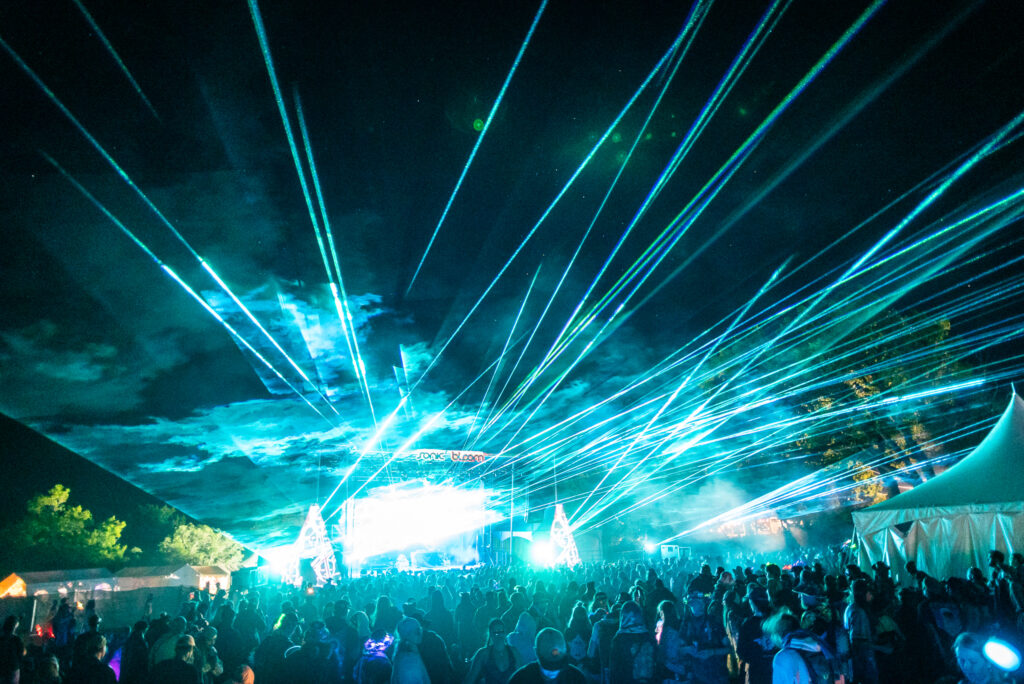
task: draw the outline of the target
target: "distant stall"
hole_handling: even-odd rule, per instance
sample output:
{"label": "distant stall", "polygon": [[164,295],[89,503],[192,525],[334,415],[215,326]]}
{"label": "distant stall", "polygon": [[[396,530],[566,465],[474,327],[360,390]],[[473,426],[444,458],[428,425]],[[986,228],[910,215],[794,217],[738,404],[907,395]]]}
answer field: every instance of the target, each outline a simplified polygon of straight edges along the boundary
{"label": "distant stall", "polygon": [[26,588],[26,584],[22,578],[15,573],[12,573],[0,582],[0,598],[18,598],[27,596]]}
{"label": "distant stall", "polygon": [[219,589],[229,590],[231,585],[231,573],[218,566],[176,565],[128,567],[115,573],[117,589],[127,591],[138,589],[153,589],[171,587],[186,587],[204,589],[208,586],[213,590]]}
{"label": "distant stall", "polygon": [[28,572],[15,573],[11,577],[20,578],[24,584],[24,595],[35,596],[67,597],[70,599],[91,598],[94,593],[113,590],[115,583],[114,573],[105,568],[90,568],[84,569]]}

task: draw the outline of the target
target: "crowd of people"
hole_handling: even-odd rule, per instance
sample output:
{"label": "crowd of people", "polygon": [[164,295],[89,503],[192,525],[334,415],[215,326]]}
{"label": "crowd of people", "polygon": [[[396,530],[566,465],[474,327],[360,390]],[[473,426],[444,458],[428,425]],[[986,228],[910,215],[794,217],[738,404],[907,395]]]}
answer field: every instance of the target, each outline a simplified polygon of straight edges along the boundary
{"label": "crowd of people", "polygon": [[174,615],[144,615],[125,636],[101,631],[99,614],[77,616],[65,602],[52,611],[43,639],[26,642],[18,635],[18,617],[7,616],[0,639],[0,682],[170,684],[428,684],[652,684],[673,681],[718,684],[906,683],[961,682],[988,684],[1009,678],[985,657],[982,646],[994,635],[1012,644],[1018,641],[1018,615],[1024,614],[1024,558],[1015,553],[1009,563],[995,550],[988,569],[973,569],[967,577],[939,580],[908,564],[901,584],[881,562],[868,572],[842,562],[838,553],[806,553],[783,564],[752,556],[642,562],[590,563],[571,568],[489,567],[421,573],[392,571],[315,587],[200,591]]}

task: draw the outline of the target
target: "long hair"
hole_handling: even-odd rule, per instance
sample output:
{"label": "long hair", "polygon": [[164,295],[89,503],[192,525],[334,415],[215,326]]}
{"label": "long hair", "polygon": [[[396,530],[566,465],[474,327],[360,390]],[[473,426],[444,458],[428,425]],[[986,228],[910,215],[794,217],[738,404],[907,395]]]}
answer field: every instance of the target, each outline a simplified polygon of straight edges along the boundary
{"label": "long hair", "polygon": [[680,628],[681,622],[675,603],[670,600],[662,600],[657,607],[659,617],[663,620],[665,626],[678,630]]}
{"label": "long hair", "polygon": [[373,617],[376,621],[393,607],[389,596],[382,594],[378,597],[375,608]]}
{"label": "long hair", "polygon": [[580,634],[585,640],[589,641],[592,629],[586,608],[581,601],[577,601],[573,608],[571,616],[566,629],[565,636],[567,641],[571,640],[575,634]]}

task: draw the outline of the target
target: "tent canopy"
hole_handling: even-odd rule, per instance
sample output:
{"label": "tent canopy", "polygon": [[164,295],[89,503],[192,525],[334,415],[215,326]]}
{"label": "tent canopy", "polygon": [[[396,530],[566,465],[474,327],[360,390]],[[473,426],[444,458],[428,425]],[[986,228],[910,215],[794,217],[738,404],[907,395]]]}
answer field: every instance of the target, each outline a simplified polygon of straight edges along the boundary
{"label": "tent canopy", "polygon": [[961,574],[974,565],[984,567],[988,549],[999,549],[1008,554],[1024,550],[1024,401],[1014,392],[1007,408],[985,438],[971,453],[950,469],[907,492],[852,514],[860,543],[859,561],[866,566],[883,559],[900,574],[906,561],[914,559],[920,569],[939,578]]}
{"label": "tent canopy", "polygon": [[1012,503],[1024,502],[1024,401],[1014,393],[1007,408],[999,420],[980,444],[965,458],[945,472],[900,495],[870,507],[869,511],[901,510],[925,507]]}

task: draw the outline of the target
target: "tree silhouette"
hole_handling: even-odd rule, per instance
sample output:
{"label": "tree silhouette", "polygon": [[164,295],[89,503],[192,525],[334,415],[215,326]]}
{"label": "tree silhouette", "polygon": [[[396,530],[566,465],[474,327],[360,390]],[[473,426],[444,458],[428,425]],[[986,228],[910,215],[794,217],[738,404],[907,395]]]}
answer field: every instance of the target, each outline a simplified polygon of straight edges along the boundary
{"label": "tree silhouette", "polygon": [[22,570],[70,569],[75,568],[118,566],[123,563],[126,546],[119,543],[125,523],[112,516],[99,523],[94,522],[92,513],[81,506],[69,504],[71,492],[65,485],[55,484],[47,493],[37,495],[28,502],[26,516],[9,527],[5,537],[13,542],[10,551],[11,560]]}
{"label": "tree silhouette", "polygon": [[167,560],[195,565],[218,565],[229,571],[237,570],[243,558],[244,548],[229,537],[209,526],[189,523],[182,523],[175,528],[173,533],[160,542],[159,549]]}

